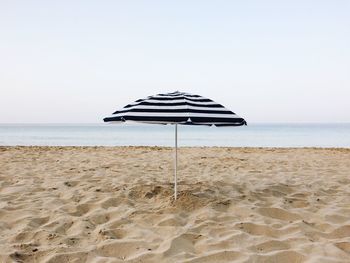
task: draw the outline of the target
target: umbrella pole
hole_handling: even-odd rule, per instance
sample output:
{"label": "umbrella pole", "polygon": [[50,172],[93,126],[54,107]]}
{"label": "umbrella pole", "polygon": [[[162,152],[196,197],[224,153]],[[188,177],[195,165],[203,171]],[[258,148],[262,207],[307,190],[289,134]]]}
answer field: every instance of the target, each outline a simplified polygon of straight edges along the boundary
{"label": "umbrella pole", "polygon": [[174,172],[174,199],[177,200],[177,124],[175,124],[175,155]]}

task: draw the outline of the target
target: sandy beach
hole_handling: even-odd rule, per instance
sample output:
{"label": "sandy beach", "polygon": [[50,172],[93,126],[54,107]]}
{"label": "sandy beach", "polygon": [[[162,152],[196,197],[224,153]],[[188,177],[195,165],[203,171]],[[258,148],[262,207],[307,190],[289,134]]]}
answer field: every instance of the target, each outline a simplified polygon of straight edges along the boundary
{"label": "sandy beach", "polygon": [[173,149],[154,147],[0,147],[0,262],[211,262],[350,262],[350,149],[328,149],[306,148],[295,149],[255,148],[179,148],[179,161],[178,178],[179,196],[177,202],[173,201]]}

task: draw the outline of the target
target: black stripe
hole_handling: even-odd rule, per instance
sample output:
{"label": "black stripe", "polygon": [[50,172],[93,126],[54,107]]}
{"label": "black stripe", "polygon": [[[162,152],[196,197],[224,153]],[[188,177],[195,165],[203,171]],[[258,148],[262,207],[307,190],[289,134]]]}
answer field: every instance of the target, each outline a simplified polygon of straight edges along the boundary
{"label": "black stripe", "polygon": [[175,92],[171,93],[161,94],[154,95],[157,96],[178,96],[183,95],[183,93]]}
{"label": "black stripe", "polygon": [[247,125],[246,121],[242,121],[244,122],[236,123],[221,124],[215,124],[215,126],[219,127],[234,126],[240,126]]}
{"label": "black stripe", "polygon": [[245,121],[243,118],[225,118],[217,117],[219,118],[213,117],[191,117],[191,121],[195,123],[206,123],[210,122],[215,123],[215,122],[231,124],[229,123],[237,123],[241,125],[244,125]]}
{"label": "black stripe", "polygon": [[205,98],[199,95],[190,94],[186,94],[183,96],[188,97],[192,97],[196,98],[200,97]]}
{"label": "black stripe", "polygon": [[186,122],[188,119],[188,117],[179,117],[173,116],[175,117],[168,116],[170,117],[162,116],[125,116],[121,117],[112,117],[104,118],[104,122],[117,121],[125,121],[130,120],[143,122],[141,121],[145,121],[164,122],[171,123],[182,122]]}
{"label": "black stripe", "polygon": [[186,97],[184,98],[188,101],[197,102],[214,102],[211,100],[206,98],[198,99],[192,99],[188,97]]}
{"label": "black stripe", "polygon": [[125,106],[124,108],[129,107],[135,106],[141,103],[142,102],[148,100],[146,99],[140,99],[136,100],[136,101]]}
{"label": "black stripe", "polygon": [[146,99],[148,100],[160,100],[158,101],[170,100],[168,101],[175,100],[184,99],[184,96],[179,94],[180,95],[176,95],[167,97],[159,96],[161,97],[151,96]]}

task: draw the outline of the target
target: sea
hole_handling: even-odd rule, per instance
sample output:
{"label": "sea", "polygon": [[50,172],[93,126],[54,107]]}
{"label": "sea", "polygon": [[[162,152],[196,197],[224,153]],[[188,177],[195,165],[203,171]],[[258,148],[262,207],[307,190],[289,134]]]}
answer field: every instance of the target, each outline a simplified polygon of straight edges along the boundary
{"label": "sea", "polygon": [[[147,124],[143,125],[127,124],[103,124],[0,124],[0,145],[3,146],[174,146],[175,138],[175,130],[173,125],[151,125]],[[178,146],[215,146],[238,147],[333,147],[350,148],[350,123],[334,124],[270,124],[252,123],[247,126],[233,127],[223,127],[189,126],[178,125]]]}

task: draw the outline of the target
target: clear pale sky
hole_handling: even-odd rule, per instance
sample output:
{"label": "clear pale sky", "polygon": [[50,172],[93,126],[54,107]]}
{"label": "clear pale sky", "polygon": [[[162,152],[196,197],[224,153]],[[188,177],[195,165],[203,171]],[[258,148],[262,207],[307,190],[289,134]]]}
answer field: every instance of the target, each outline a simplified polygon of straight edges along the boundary
{"label": "clear pale sky", "polygon": [[159,93],[178,90],[206,96],[224,105],[251,122],[350,122],[350,1],[205,1],[32,1],[0,0],[0,123],[92,123],[101,122],[102,118],[136,99]]}

